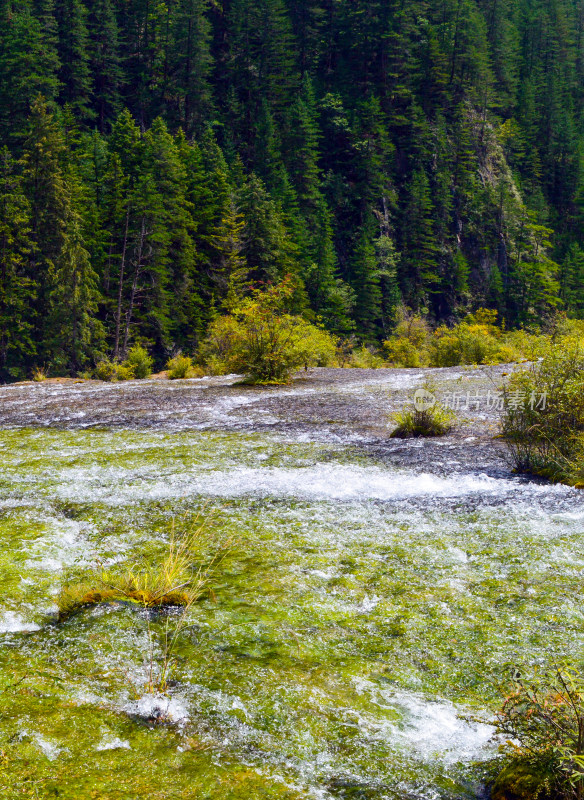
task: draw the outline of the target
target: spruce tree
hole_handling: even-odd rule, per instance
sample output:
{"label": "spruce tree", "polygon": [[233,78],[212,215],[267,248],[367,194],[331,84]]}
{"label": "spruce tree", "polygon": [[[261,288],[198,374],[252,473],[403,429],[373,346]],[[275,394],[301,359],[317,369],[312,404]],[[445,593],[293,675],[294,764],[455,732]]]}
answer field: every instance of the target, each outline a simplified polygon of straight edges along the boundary
{"label": "spruce tree", "polygon": [[0,381],[6,381],[25,378],[27,367],[34,362],[37,347],[33,338],[34,322],[34,307],[33,303],[36,287],[29,273],[29,257],[31,249],[30,230],[30,208],[22,189],[22,182],[18,174],[17,165],[8,150],[4,148],[0,153]]}

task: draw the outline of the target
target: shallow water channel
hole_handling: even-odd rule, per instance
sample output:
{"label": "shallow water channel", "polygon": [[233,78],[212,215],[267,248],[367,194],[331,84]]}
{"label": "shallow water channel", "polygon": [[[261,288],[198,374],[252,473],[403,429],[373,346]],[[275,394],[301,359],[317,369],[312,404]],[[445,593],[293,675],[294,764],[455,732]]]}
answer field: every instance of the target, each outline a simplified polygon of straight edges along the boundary
{"label": "shallow water channel", "polygon": [[[498,686],[513,664],[546,663],[567,656],[580,661],[584,643],[581,591],[584,571],[584,502],[579,491],[514,477],[495,434],[495,416],[478,408],[468,410],[457,433],[438,442],[388,440],[388,416],[424,378],[421,370],[316,370],[285,388],[258,390],[236,386],[235,378],[105,385],[92,382],[0,387],[0,521],[2,585],[0,612],[0,796],[116,799],[247,798],[472,798],[482,793],[480,764],[496,752],[487,721],[498,703]],[[217,536],[231,543],[212,580],[212,588],[190,612],[189,625],[177,639],[176,660],[166,695],[147,692],[149,670],[160,667],[164,616],[119,604],[92,607],[57,623],[55,601],[62,583],[92,575],[103,564],[133,565],[162,556],[172,523],[184,525],[213,510]],[[501,370],[434,370],[431,375],[441,388],[485,388],[501,380]]]}

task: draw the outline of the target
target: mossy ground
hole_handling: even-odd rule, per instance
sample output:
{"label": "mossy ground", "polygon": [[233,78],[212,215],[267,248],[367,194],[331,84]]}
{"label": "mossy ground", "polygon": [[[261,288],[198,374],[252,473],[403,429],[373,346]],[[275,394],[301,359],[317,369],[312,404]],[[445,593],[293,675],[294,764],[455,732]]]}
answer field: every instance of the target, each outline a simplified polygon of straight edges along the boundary
{"label": "mossy ground", "polygon": [[[0,796],[110,800],[218,798],[399,797],[414,790],[420,796],[472,796],[472,771],[467,765],[477,755],[478,729],[456,718],[457,708],[489,709],[498,703],[496,684],[508,662],[584,653],[584,619],[580,607],[583,521],[566,488],[524,494],[520,483],[510,500],[490,494],[437,500],[431,496],[387,503],[366,494],[344,496],[334,481],[378,480],[384,467],[357,447],[294,441],[267,434],[68,431],[2,431],[0,537],[3,578],[0,716]],[[194,517],[207,503],[218,508],[216,524],[236,543],[216,574],[212,591],[190,610],[190,625],[178,639],[175,665],[168,691],[169,717],[144,714],[150,628],[156,665],[167,616],[117,603],[89,607],[57,624],[55,600],[63,580],[83,582],[101,564],[122,566],[143,558],[155,562],[166,549],[170,519]],[[317,497],[311,476],[309,490],[277,488],[321,470],[323,478]]]}

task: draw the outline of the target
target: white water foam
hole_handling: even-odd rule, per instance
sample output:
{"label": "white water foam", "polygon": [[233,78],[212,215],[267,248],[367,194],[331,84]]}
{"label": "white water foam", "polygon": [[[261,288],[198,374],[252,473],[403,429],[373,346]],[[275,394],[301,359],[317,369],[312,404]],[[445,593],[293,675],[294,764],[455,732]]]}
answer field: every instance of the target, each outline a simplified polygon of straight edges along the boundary
{"label": "white water foam", "polygon": [[495,731],[492,726],[464,718],[455,705],[447,701],[429,701],[414,694],[384,688],[369,680],[356,678],[353,683],[360,694],[368,694],[374,703],[383,709],[395,709],[403,715],[400,723],[383,723],[378,719],[372,720],[361,717],[359,721],[364,732],[374,736],[388,736],[394,741],[416,751],[420,757],[427,761],[438,759],[447,766],[458,762],[484,759],[492,755],[491,742]]}
{"label": "white water foam", "polygon": [[23,620],[20,616],[13,611],[5,611],[0,618],[0,633],[29,632],[40,630],[40,626],[34,623]]}
{"label": "white water foam", "polygon": [[99,751],[103,751],[121,749],[131,749],[131,746],[129,742],[118,737],[109,736],[105,736],[100,743],[96,745],[95,750]]}
{"label": "white water foam", "polygon": [[179,697],[170,697],[160,694],[145,694],[137,700],[126,704],[123,708],[124,713],[148,719],[155,719],[161,721],[166,721],[176,723],[186,723],[189,718],[189,713],[186,705]]}
{"label": "white water foam", "polygon": [[218,497],[236,497],[248,495],[291,497],[314,501],[396,501],[420,498],[438,498],[442,499],[484,496],[503,499],[527,500],[546,495],[565,497],[578,491],[565,486],[529,483],[514,478],[501,479],[482,474],[455,474],[444,477],[429,473],[399,472],[375,467],[335,464],[321,464],[317,466],[293,468],[256,468],[240,467],[229,470],[206,471],[202,469],[181,474],[154,475],[151,471],[126,470],[115,468],[66,469],[60,472],[61,482],[53,490],[58,498],[65,501],[100,502],[116,505],[145,500],[156,501],[200,494]]}

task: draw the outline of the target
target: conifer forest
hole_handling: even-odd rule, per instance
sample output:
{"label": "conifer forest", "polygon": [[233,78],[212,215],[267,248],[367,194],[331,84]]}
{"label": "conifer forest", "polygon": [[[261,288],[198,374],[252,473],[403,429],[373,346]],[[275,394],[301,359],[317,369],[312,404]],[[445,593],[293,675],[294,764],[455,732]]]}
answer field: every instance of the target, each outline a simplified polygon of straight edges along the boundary
{"label": "conifer forest", "polygon": [[495,309],[507,329],[542,325],[560,309],[575,318],[584,315],[584,4],[577,0],[145,0],[1,0],[0,27],[0,380],[9,382],[29,377],[36,366],[67,376],[92,367],[102,358],[123,359],[134,342],[147,347],[160,369],[174,353],[195,351],[213,319],[250,285],[271,284],[289,276],[295,286],[290,310],[360,344],[376,344],[392,332],[397,307],[404,306],[436,323],[452,324],[477,307]]}

